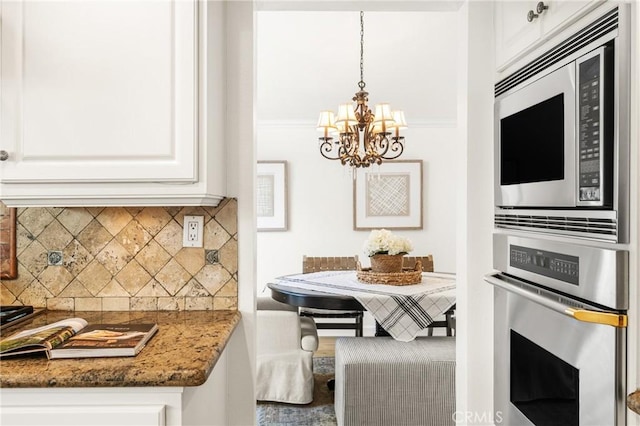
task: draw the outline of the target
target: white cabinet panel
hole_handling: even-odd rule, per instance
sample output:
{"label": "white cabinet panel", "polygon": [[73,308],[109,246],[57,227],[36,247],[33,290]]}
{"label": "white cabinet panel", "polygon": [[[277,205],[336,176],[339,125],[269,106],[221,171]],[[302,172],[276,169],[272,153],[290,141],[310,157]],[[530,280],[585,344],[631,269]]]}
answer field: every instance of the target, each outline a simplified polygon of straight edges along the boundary
{"label": "white cabinet panel", "polygon": [[7,426],[37,426],[41,425],[56,426],[84,426],[89,425],[98,426],[102,425],[106,426],[115,425],[128,426],[165,426],[165,405],[133,405],[75,406],[71,405],[63,406],[47,406],[35,405],[27,407],[14,406],[2,407],[2,425]]}
{"label": "white cabinet panel", "polygon": [[223,426],[229,424],[228,401],[229,383],[227,354],[223,351],[206,381],[200,386],[183,386],[116,387],[102,388],[98,387],[76,388],[0,388],[0,424],[4,426],[54,425],[67,426],[83,425],[180,426]]}
{"label": "white cabinet panel", "polygon": [[541,21],[544,27],[543,31],[547,36],[552,32],[561,28],[567,23],[573,22],[576,18],[604,1],[603,0],[579,1],[553,0],[549,0],[544,3],[550,8],[545,11],[543,20]]}
{"label": "white cabinet panel", "polygon": [[[495,2],[495,19],[496,67],[499,72],[504,70],[518,60],[574,22],[591,10],[604,2],[604,0],[585,0],[573,1],[561,0],[533,1],[516,1],[508,0]],[[528,14],[532,14],[532,20],[528,19]]]}
{"label": "white cabinet panel", "polygon": [[8,158],[0,163],[0,198],[8,205],[215,205],[225,196],[224,137],[226,103],[224,81],[226,77],[224,12],[217,4],[192,0],[98,0],[86,1],[64,0],[58,1],[0,0],[1,25],[0,30],[0,150],[8,152]]}
{"label": "white cabinet panel", "polygon": [[2,2],[2,92],[3,104],[2,149],[9,151],[9,159],[3,163],[2,178],[4,182],[54,181],[58,182],[135,181],[196,181],[196,134],[195,123],[196,82],[195,78],[196,14],[195,3],[185,1],[124,2],[104,1],[79,2],[75,1],[35,2]]}
{"label": "white cabinet panel", "polygon": [[496,60],[499,68],[503,64],[525,49],[539,39],[541,30],[540,19],[537,18],[528,23],[527,17],[528,11],[535,10],[537,2],[533,1],[522,2],[512,1],[496,2]]}

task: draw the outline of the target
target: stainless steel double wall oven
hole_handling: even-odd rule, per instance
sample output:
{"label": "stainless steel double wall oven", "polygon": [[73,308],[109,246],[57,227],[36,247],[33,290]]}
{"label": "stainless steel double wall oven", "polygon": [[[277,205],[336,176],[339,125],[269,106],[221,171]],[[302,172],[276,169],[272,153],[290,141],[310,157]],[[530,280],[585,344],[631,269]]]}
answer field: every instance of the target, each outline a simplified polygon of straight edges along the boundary
{"label": "stainless steel double wall oven", "polygon": [[495,228],[493,242],[493,265],[496,272],[486,275],[485,280],[494,286],[495,408],[506,425],[625,425],[626,313],[628,306],[629,169],[629,21],[627,5],[615,6],[600,7],[586,26],[496,85],[495,116]]}

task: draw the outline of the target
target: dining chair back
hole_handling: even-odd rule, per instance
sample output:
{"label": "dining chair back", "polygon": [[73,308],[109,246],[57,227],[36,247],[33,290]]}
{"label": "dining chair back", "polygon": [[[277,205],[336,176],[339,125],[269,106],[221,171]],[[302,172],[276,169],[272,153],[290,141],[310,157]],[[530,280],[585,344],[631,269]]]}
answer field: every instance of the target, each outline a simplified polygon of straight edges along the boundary
{"label": "dining chair back", "polygon": [[[324,309],[310,308],[304,307],[300,309],[300,316],[322,319],[353,319],[353,322],[316,322],[317,329],[326,329],[355,330],[356,337],[361,337],[363,332],[363,311],[328,310]],[[302,265],[303,273],[309,273],[332,270],[356,270],[358,259],[357,255],[346,257],[315,257],[303,255],[303,260]]]}
{"label": "dining chair back", "polygon": [[356,264],[358,260],[358,256],[356,255],[349,257],[309,257],[305,255],[303,258],[303,273],[309,273],[330,270],[356,270]]}
{"label": "dining chair back", "polygon": [[410,256],[403,256],[403,268],[407,269],[413,269],[417,261],[420,260],[422,265],[422,272],[434,272],[433,255],[428,255],[426,256],[418,256],[414,257]]}

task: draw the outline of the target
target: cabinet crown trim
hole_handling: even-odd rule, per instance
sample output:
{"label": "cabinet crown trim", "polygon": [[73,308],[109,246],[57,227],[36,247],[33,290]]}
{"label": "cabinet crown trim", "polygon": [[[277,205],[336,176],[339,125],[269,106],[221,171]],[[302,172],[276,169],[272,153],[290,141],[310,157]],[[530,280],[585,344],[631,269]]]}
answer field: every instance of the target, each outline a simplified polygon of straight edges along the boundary
{"label": "cabinet crown trim", "polygon": [[539,73],[566,58],[591,42],[617,30],[619,21],[618,16],[618,8],[615,8],[592,23],[583,29],[574,34],[545,53],[539,56],[504,79],[496,83],[494,87],[495,98],[515,87],[528,79],[532,76]]}

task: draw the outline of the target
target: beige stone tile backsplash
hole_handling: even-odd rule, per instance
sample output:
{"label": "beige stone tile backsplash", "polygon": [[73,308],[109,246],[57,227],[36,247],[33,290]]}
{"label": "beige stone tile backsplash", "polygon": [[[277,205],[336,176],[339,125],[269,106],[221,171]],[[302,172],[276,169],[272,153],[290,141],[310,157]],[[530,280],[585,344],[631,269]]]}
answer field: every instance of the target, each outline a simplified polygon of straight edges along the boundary
{"label": "beige stone tile backsplash", "polygon": [[[235,199],[225,199],[216,207],[142,207],[128,208],[118,207],[96,208],[18,208],[17,241],[18,279],[0,281],[0,303],[4,305],[21,304],[57,310],[119,311],[126,310],[210,310],[237,309],[237,203]],[[182,248],[183,220],[184,215],[204,215],[204,248]],[[48,258],[51,251],[62,252],[62,263],[53,266]],[[206,253],[212,250],[216,251],[217,262],[211,263],[206,260]]]}

